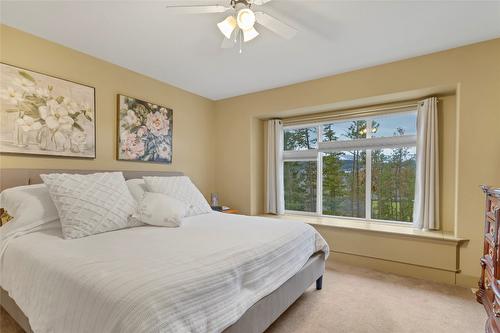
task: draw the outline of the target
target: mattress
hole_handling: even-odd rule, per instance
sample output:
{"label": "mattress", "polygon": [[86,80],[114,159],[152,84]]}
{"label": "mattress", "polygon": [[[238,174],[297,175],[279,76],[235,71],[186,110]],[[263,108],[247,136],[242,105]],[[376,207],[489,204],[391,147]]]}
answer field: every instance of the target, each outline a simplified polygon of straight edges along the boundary
{"label": "mattress", "polygon": [[58,227],[30,233],[10,241],[1,259],[0,273],[2,277],[1,285],[16,302],[29,319],[33,332],[220,332],[235,322],[255,303],[275,290],[300,270],[312,254],[322,250],[327,256],[328,247],[324,240],[312,227],[300,222],[215,213],[185,218],[181,228],[141,227],[110,232],[73,240],[63,240]]}

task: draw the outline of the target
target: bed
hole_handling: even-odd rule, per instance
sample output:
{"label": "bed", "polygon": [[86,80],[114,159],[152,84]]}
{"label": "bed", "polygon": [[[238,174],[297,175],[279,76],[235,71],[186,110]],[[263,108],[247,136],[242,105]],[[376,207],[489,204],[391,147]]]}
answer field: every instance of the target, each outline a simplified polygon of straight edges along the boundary
{"label": "bed", "polygon": [[[1,259],[1,304],[25,331],[86,332],[264,332],[313,282],[320,290],[328,247],[322,238],[309,226],[302,223],[213,212],[184,219],[182,228],[140,227],[120,230],[69,241],[62,239],[57,223],[10,241]],[[0,185],[2,189],[15,186],[40,182],[39,175],[63,170],[35,170],[3,169]],[[181,173],[124,171],[125,178],[139,178],[145,175],[174,176]],[[72,173],[90,173],[96,170],[72,171]]]}

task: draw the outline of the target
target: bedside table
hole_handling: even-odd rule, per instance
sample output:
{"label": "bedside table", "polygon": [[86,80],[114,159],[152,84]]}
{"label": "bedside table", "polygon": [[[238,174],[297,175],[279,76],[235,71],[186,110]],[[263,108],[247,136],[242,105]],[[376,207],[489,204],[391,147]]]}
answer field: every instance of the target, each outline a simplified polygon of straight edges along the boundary
{"label": "bedside table", "polygon": [[229,214],[240,214],[240,211],[235,209],[227,209],[229,210],[222,211],[222,213]]}

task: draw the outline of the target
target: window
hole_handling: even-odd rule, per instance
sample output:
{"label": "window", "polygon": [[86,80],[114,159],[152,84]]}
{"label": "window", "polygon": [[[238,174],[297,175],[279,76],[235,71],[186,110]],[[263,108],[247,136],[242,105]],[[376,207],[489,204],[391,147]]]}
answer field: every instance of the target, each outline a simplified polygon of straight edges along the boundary
{"label": "window", "polygon": [[284,161],[284,177],[288,180],[285,184],[285,206],[290,210],[308,212],[316,212],[316,195],[317,165],[316,161]]}
{"label": "window", "polygon": [[416,152],[415,147],[401,147],[392,149],[381,149],[372,151],[372,170],[371,175],[372,179],[371,210],[371,215],[373,219],[388,220],[392,220],[408,222],[412,221],[415,180],[415,168]]}
{"label": "window", "polygon": [[366,214],[365,203],[366,174],[366,151],[355,150],[353,151],[345,151],[326,153],[322,154],[323,160],[323,172],[322,215],[328,215],[365,218]]}
{"label": "window", "polygon": [[302,212],[308,214],[403,222],[412,222],[415,182],[416,160],[416,110],[406,110],[402,112],[369,117],[328,122],[311,125],[287,126],[283,129],[284,135],[283,168],[285,210],[289,212]]}
{"label": "window", "polygon": [[308,128],[286,129],[284,131],[284,150],[305,150],[315,148],[317,148],[317,127],[310,127]]}

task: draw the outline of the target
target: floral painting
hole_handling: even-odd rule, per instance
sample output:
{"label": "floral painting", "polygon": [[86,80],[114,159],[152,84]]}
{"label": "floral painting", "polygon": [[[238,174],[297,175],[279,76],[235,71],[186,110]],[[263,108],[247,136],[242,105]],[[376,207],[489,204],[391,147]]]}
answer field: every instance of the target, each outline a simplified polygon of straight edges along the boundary
{"label": "floral painting", "polygon": [[5,64],[0,64],[0,153],[34,154],[42,155],[95,158],[95,93],[94,88],[31,71]]}
{"label": "floral painting", "polygon": [[118,130],[119,134],[118,151],[118,159],[123,160],[142,161],[146,162],[167,163],[172,163],[172,125],[173,111],[168,108],[127,96],[118,95]]}

